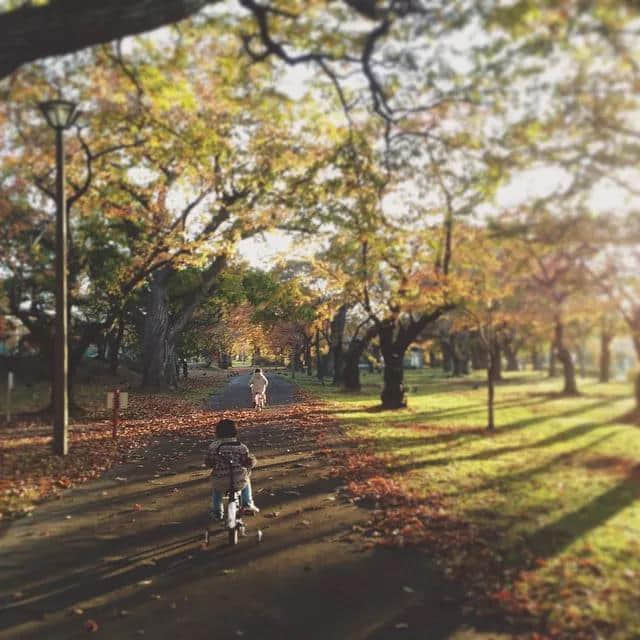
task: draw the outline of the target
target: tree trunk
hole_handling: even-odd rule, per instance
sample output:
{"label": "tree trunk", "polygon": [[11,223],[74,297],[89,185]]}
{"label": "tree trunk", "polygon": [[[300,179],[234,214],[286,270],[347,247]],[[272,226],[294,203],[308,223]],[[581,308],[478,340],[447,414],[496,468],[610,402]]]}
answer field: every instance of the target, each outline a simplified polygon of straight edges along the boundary
{"label": "tree trunk", "polygon": [[462,359],[458,357],[454,348],[453,357],[453,369],[452,376],[457,377],[464,375],[464,364]]}
{"label": "tree trunk", "polygon": [[175,351],[175,344],[169,340],[169,313],[167,285],[171,269],[165,268],[157,271],[152,276],[144,329],[143,346],[143,377],[142,386],[146,388],[159,388],[169,386],[177,387],[177,359]]}
{"label": "tree trunk", "polygon": [[450,343],[449,337],[440,339],[440,343],[442,354],[442,369],[445,374],[453,374],[454,372],[453,349]]}
{"label": "tree trunk", "polygon": [[612,335],[603,328],[600,335],[600,346],[599,369],[599,382],[604,383],[609,382],[610,378],[610,370],[611,356],[610,347],[613,337]]}
{"label": "tree trunk", "polygon": [[371,326],[362,337],[354,336],[351,341],[345,356],[344,378],[343,383],[344,389],[348,391],[361,391],[360,374],[360,368],[359,366],[362,355],[370,342],[377,333],[377,327]]}
{"label": "tree trunk", "polygon": [[331,363],[331,357],[329,353],[326,353],[321,355],[321,381],[324,381],[324,377],[328,376],[329,374]]}
{"label": "tree trunk", "polygon": [[132,0],[112,0],[108,2],[95,4],[71,0],[27,6],[9,11],[4,10],[0,15],[0,31],[7,34],[0,52],[0,78],[6,77],[24,63],[51,56],[65,54],[132,35],[149,31],[187,18],[206,6],[210,0]]}
{"label": "tree trunk", "polygon": [[359,358],[349,351],[345,358],[345,364],[343,380],[343,386],[346,391],[356,392],[361,390],[359,362]]}
{"label": "tree trunk", "polygon": [[167,289],[168,281],[172,271],[169,266],[155,271],[152,277],[147,312],[145,319],[143,345],[143,387],[177,387],[176,362],[177,364],[176,345],[182,332],[205,297],[211,293],[227,260],[226,254],[217,255],[203,274],[200,282],[187,297],[183,306],[170,323],[169,318],[169,309]]}
{"label": "tree trunk", "polygon": [[97,323],[93,323],[84,326],[79,336],[77,331],[73,332],[78,336],[68,347],[68,380],[67,387],[70,413],[73,415],[83,414],[84,410],[77,403],[75,399],[75,384],[79,367],[86,352],[90,345],[94,343],[101,332],[101,326]]}
{"label": "tree trunk", "polygon": [[[632,333],[632,340],[634,347],[637,361],[640,362],[640,305],[636,305],[633,309],[632,313],[626,317],[626,321]],[[636,411],[640,412],[640,371],[636,374],[634,387],[636,404]]]}
{"label": "tree trunk", "polygon": [[70,415],[79,415],[85,412],[80,405],[76,402],[75,391],[75,385],[80,361],[81,360],[69,357],[68,364],[67,391],[68,395],[69,411]]}
{"label": "tree trunk", "polygon": [[403,363],[403,354],[397,352],[393,352],[386,354],[383,348],[384,361],[385,359],[383,375],[384,386],[381,395],[382,406],[386,409],[395,409],[402,408],[407,406],[403,381],[404,370]]}
{"label": "tree trunk", "polygon": [[560,320],[556,320],[555,329],[555,344],[557,356],[561,363],[563,368],[564,384],[563,394],[568,395],[577,395],[578,391],[575,376],[575,370],[571,354],[564,344],[563,337],[564,326]]}
{"label": "tree trunk", "polygon": [[468,332],[464,331],[455,334],[453,343],[454,347],[454,356],[455,368],[459,375],[468,375],[470,372],[470,337]]}
{"label": "tree trunk", "polygon": [[312,356],[311,343],[311,337],[305,340],[304,358],[305,362],[306,372],[309,377],[313,376]]}
{"label": "tree trunk", "polygon": [[106,361],[107,344],[110,332],[106,337],[101,333],[97,340],[96,344],[97,350],[97,359],[102,361]]}
{"label": "tree trunk", "polygon": [[322,356],[320,346],[320,330],[316,328],[314,342],[316,365],[316,375],[318,380],[322,381],[323,377],[323,367]]}
{"label": "tree trunk", "polygon": [[429,352],[429,367],[432,368],[436,368],[438,365],[437,357],[436,353],[434,349],[430,349]]}
{"label": "tree trunk", "polygon": [[461,376],[469,374],[469,360],[470,356],[469,351],[468,336],[464,333],[457,333],[452,335],[451,341],[452,347],[453,373],[454,376]]}
{"label": "tree trunk", "polygon": [[498,339],[493,339],[491,346],[492,353],[489,356],[489,364],[493,381],[495,382],[503,380],[502,371],[502,362],[501,347]]}
{"label": "tree trunk", "polygon": [[557,375],[556,368],[556,353],[553,341],[549,345],[549,354],[548,377],[554,377]]}
{"label": "tree trunk", "polygon": [[118,326],[115,332],[110,332],[109,337],[109,347],[108,351],[109,357],[109,370],[113,375],[117,374],[119,363],[119,353],[124,333],[125,322],[122,316],[118,322]]}
{"label": "tree trunk", "polygon": [[[77,370],[89,346],[97,341],[103,329],[102,325],[94,323],[84,325],[79,336],[77,327],[72,327],[69,332],[68,349],[68,365],[67,388],[69,403],[70,414],[77,414],[80,408],[75,401],[75,383]],[[53,411],[54,390],[53,385],[54,377],[54,365],[53,340],[50,332],[51,327],[43,327],[31,324],[28,320],[24,322],[30,331],[30,337],[35,343],[44,361],[49,363],[50,396],[48,406],[43,410],[47,413]],[[17,317],[21,316],[14,312]]]}
{"label": "tree trunk", "polygon": [[339,385],[343,383],[344,367],[343,338],[348,305],[341,305],[331,322],[331,340],[330,349],[333,365],[333,383]]}
{"label": "tree trunk", "polygon": [[584,346],[579,344],[576,348],[576,358],[578,362],[578,368],[580,377],[584,378],[586,374],[586,356]]}
{"label": "tree trunk", "polygon": [[399,322],[397,316],[393,315],[377,324],[381,350],[384,358],[384,370],[383,374],[384,384],[381,395],[382,407],[388,409],[397,409],[407,406],[403,382],[404,370],[404,356],[407,349],[410,345],[424,329],[453,307],[449,305],[444,305],[429,313],[424,313],[417,318],[409,316],[408,321]]}
{"label": "tree trunk", "polygon": [[488,368],[488,351],[485,345],[480,338],[476,336],[473,340],[471,346],[471,364],[474,370],[483,370]]}
{"label": "tree trunk", "polygon": [[542,365],[540,357],[540,353],[536,345],[531,350],[531,363],[533,371],[539,371],[542,369]]}
{"label": "tree trunk", "polygon": [[519,364],[517,356],[518,349],[513,343],[513,341],[507,341],[504,345],[504,349],[507,362],[506,371],[519,371]]}
{"label": "tree trunk", "polygon": [[498,351],[499,354],[499,347],[496,342],[495,339],[490,339],[487,351],[487,429],[492,431],[495,429],[494,414],[495,379],[494,376],[494,372],[496,365],[493,359],[494,354]]}
{"label": "tree trunk", "polygon": [[373,360],[373,367],[375,371],[381,371],[380,362],[381,353],[379,345],[374,343],[371,346],[370,352]]}
{"label": "tree trunk", "polygon": [[383,389],[381,393],[381,397],[382,407],[386,409],[399,409],[407,406],[403,381],[404,371],[403,363],[406,346],[401,344],[394,343],[393,337],[394,327],[394,323],[389,322],[379,330],[381,351],[384,359],[383,382]]}

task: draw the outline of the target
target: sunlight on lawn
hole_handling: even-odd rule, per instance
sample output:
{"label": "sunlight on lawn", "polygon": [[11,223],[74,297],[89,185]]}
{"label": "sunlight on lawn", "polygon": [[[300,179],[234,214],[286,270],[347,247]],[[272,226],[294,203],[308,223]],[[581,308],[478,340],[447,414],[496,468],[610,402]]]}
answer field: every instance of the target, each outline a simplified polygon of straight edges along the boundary
{"label": "sunlight on lawn", "polygon": [[367,446],[392,457],[389,471],[405,488],[418,490],[426,496],[433,490],[446,496],[455,515],[492,534],[496,551],[512,579],[507,587],[520,597],[536,599],[536,612],[555,624],[570,625],[586,616],[616,628],[614,637],[627,638],[640,631],[640,611],[636,608],[640,570],[640,507],[637,500],[640,482],[640,430],[622,419],[633,406],[630,385],[622,383],[599,384],[591,379],[578,380],[582,396],[569,398],[557,396],[561,381],[531,372],[510,373],[496,391],[496,434],[486,432],[485,388],[480,373],[461,379],[447,379],[428,371],[407,371],[409,408],[394,412],[370,411],[379,401],[380,375],[364,374],[362,393],[350,396],[306,378],[300,384],[326,399],[351,436],[364,439]]}

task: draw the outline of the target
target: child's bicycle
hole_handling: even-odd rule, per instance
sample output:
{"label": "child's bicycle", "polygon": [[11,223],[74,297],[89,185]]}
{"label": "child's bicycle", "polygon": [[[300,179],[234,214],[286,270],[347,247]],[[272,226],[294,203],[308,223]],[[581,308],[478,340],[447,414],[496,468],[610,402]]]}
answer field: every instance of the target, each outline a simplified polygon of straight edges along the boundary
{"label": "child's bicycle", "polygon": [[266,401],[266,397],[264,393],[258,392],[253,392],[253,404],[254,408],[258,411],[262,411],[264,409]]}
{"label": "child's bicycle", "polygon": [[[233,480],[232,465],[227,462],[229,469],[229,487],[224,497],[226,504],[224,511],[224,527],[228,534],[228,541],[230,545],[237,545],[238,541],[239,535],[246,536],[246,527],[240,515],[241,509],[241,490],[234,487]],[[212,519],[208,516],[205,528],[204,541],[205,545],[209,544],[211,535],[210,528]],[[221,458],[226,459],[219,451],[225,444],[221,444],[216,452]]]}
{"label": "child's bicycle", "polygon": [[[239,517],[240,507],[240,491],[234,491],[232,495],[229,491],[225,497],[227,503],[225,511],[224,527],[227,532],[229,545],[238,545],[239,536],[246,536],[246,527],[241,517]],[[209,544],[211,535],[210,526],[211,522],[209,517],[206,525],[204,539],[205,545]]]}

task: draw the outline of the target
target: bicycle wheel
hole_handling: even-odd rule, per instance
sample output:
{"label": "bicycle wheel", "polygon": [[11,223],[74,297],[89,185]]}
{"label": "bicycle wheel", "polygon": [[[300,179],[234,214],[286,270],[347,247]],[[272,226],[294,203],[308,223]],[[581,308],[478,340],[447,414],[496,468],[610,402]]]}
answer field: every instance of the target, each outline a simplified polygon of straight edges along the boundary
{"label": "bicycle wheel", "polygon": [[229,544],[233,546],[238,544],[238,528],[228,529],[228,538]]}

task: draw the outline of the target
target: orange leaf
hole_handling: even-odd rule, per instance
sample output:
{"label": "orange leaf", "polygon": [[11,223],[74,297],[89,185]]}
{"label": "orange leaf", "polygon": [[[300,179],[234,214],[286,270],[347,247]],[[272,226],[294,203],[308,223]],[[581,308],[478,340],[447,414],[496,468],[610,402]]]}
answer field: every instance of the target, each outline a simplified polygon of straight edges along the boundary
{"label": "orange leaf", "polygon": [[96,621],[92,619],[88,619],[85,623],[85,627],[88,632],[96,632],[99,628],[99,626]]}

